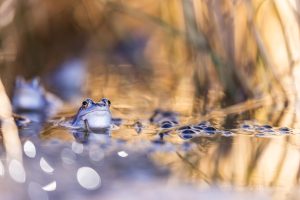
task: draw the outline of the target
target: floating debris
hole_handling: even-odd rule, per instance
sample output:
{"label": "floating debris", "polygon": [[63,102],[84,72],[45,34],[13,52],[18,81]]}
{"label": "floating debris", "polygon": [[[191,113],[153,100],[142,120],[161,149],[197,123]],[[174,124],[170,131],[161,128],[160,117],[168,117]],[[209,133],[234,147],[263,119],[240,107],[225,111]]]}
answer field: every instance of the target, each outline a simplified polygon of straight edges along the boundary
{"label": "floating debris", "polygon": [[183,126],[179,128],[177,129],[180,130],[192,129],[191,126]]}
{"label": "floating debris", "polygon": [[203,129],[206,133],[212,134],[216,133],[216,129],[215,128],[210,126],[211,127],[207,127]]}
{"label": "floating debris", "polygon": [[289,133],[291,130],[289,128],[285,127],[281,127],[280,129],[279,127],[279,131],[283,133]]}
{"label": "floating debris", "polygon": [[272,126],[268,125],[264,125],[261,127],[268,129],[272,129]]}
{"label": "floating debris", "polygon": [[140,121],[136,121],[134,124],[134,128],[137,133],[140,134],[142,132],[143,128],[143,126],[141,122]]}
{"label": "floating debris", "polygon": [[249,131],[247,130],[252,130],[253,128],[254,127],[248,124],[242,124],[241,127],[243,129]]}
{"label": "floating debris", "polygon": [[183,134],[182,133],[181,138],[186,139],[192,139],[193,137],[193,135],[189,134]]}
{"label": "floating debris", "polygon": [[221,134],[226,137],[229,137],[235,135],[230,131],[222,131]]}
{"label": "floating debris", "polygon": [[185,134],[196,134],[196,132],[192,130],[188,129],[184,130],[180,133]]}
{"label": "floating debris", "polygon": [[174,126],[172,122],[170,121],[163,121],[161,125],[161,128],[165,129],[172,128]]}

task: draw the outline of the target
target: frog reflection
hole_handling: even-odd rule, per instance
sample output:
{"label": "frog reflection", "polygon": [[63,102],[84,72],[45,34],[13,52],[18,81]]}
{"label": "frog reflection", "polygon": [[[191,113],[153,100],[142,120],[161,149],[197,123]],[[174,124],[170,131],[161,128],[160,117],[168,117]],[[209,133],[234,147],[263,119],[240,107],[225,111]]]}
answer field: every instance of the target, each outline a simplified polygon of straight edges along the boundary
{"label": "frog reflection", "polygon": [[110,109],[111,102],[108,99],[104,98],[102,99],[98,102],[94,102],[93,100],[88,98],[82,102],[82,105],[78,111],[72,122],[72,126],[77,129],[79,129],[87,131],[92,132],[96,130],[102,130],[109,129],[112,123],[112,118],[111,114]]}

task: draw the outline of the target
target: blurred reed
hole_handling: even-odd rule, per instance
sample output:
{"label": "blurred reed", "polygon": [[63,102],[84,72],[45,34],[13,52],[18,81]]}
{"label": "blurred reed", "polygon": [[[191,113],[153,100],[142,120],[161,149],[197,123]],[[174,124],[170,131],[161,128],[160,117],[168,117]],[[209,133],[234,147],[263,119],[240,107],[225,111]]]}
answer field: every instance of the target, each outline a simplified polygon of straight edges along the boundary
{"label": "blurred reed", "polygon": [[4,146],[6,151],[7,164],[9,164],[11,160],[16,160],[20,162],[22,162],[22,149],[17,127],[15,124],[14,119],[12,113],[12,108],[8,97],[6,94],[5,89],[3,85],[1,79],[0,82],[0,98],[2,106],[1,105],[0,112],[0,121],[1,127],[0,131],[2,135],[3,143]]}
{"label": "blurred reed", "polygon": [[[43,76],[56,68],[62,62],[73,57],[84,57],[88,62],[92,72],[96,71],[100,75],[88,80],[87,87],[95,97],[103,96],[107,90],[112,98],[116,99],[124,89],[131,91],[138,97],[144,95],[154,107],[169,107],[188,115],[195,114],[206,114],[214,110],[250,100],[259,100],[264,99],[273,104],[276,110],[284,110],[280,114],[269,117],[272,111],[262,114],[276,124],[284,121],[296,126],[298,114],[292,111],[299,108],[300,83],[297,79],[299,71],[299,4],[297,0],[280,1],[252,0],[254,1],[238,0],[209,1],[203,0],[134,1],[100,0],[85,1],[65,0],[54,5],[50,0],[44,0],[29,2],[20,2],[12,0],[6,0],[1,3],[0,15],[4,17],[0,20],[1,32],[1,78],[10,90],[14,75],[21,74],[28,78],[38,75]],[[92,90],[88,87],[95,84],[103,86],[101,88]]]}

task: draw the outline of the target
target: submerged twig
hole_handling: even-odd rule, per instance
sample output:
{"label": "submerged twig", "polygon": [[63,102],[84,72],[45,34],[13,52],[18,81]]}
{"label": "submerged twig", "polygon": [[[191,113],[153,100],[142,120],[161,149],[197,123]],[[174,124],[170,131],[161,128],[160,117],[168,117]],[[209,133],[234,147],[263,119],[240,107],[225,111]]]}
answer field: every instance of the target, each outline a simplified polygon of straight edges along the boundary
{"label": "submerged twig", "polygon": [[211,185],[211,183],[208,176],[202,171],[198,168],[191,162],[178,152],[176,152],[177,156],[182,160],[194,170],[199,173],[199,174],[204,181],[208,184]]}
{"label": "submerged twig", "polygon": [[269,102],[269,99],[266,97],[262,97],[264,98],[256,99],[251,99],[244,102],[239,103],[228,107],[214,110],[210,112],[202,118],[204,119],[202,120],[207,120],[211,118],[213,116],[221,113],[225,115],[233,114],[237,113],[241,113],[246,111],[256,109],[265,105]]}

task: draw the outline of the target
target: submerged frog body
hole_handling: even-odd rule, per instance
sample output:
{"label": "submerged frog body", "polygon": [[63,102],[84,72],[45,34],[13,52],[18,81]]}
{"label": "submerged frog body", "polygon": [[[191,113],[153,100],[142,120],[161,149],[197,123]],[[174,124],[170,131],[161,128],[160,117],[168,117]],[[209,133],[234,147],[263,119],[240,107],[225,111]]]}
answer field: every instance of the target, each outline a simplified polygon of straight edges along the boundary
{"label": "submerged frog body", "polygon": [[112,123],[112,118],[110,110],[110,104],[111,104],[109,100],[105,98],[101,99],[99,102],[95,102],[92,100],[88,98],[82,102],[82,105],[78,111],[72,122],[72,126],[76,128],[87,130],[89,131],[94,130],[109,129]]}

